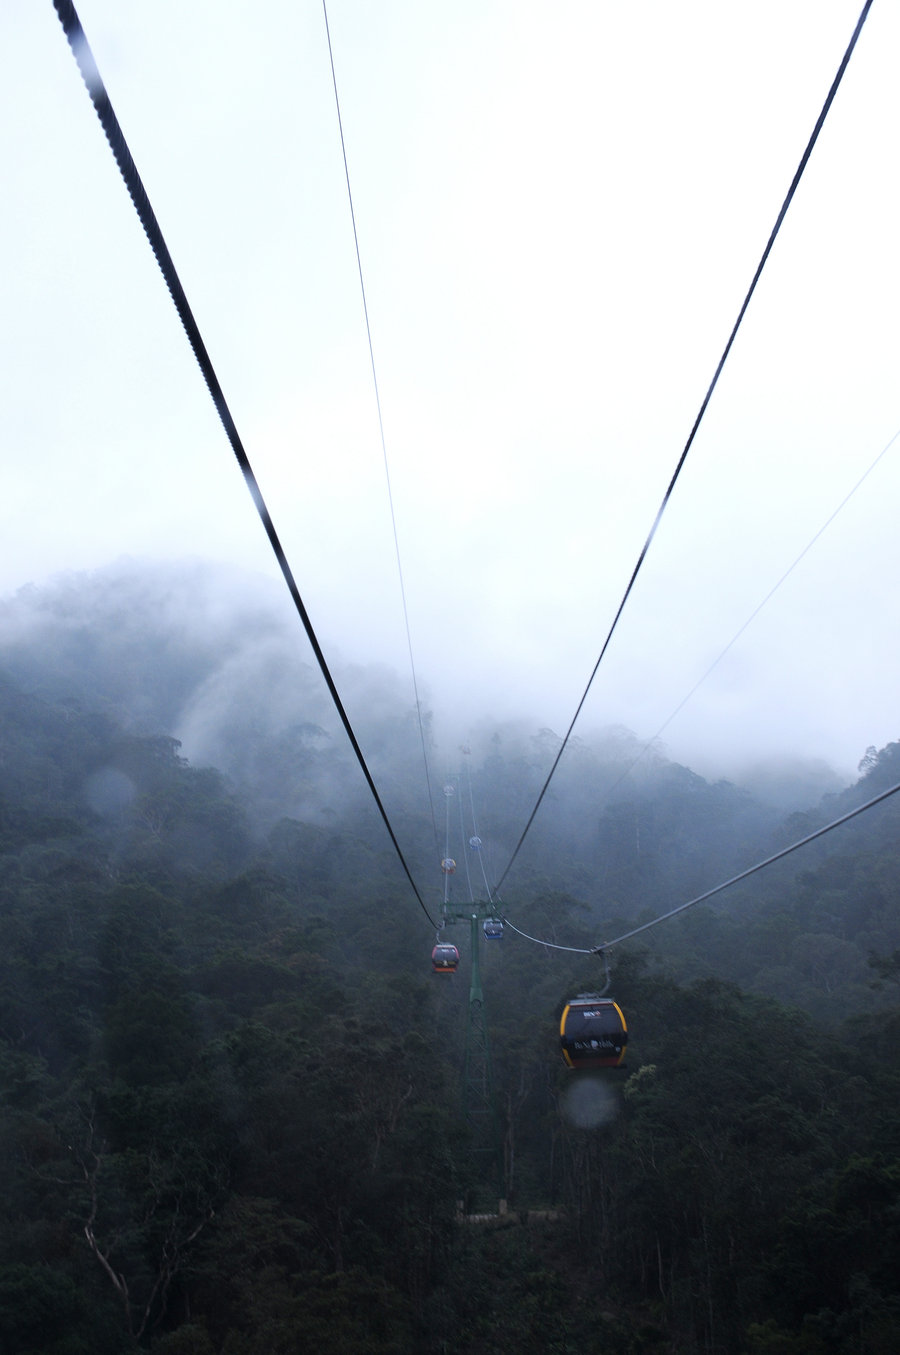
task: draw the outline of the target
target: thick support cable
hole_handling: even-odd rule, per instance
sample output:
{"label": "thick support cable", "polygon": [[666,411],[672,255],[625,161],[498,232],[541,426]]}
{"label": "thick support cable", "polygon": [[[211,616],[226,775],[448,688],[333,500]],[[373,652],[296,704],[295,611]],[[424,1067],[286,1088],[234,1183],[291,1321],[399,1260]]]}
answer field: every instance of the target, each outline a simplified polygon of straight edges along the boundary
{"label": "thick support cable", "polygon": [[499,890],[518,855],[557,768],[608,648],[684,465],[758,283],[837,92],[873,2],[866,0],[852,35],[778,215],[736,320],[647,537],[638,557],[625,591],[584,691],[535,804],[509,861],[495,888]]}
{"label": "thick support cable", "polygon": [[420,894],[391,825],[336,687],[262,494],[158,223],[117,119],[79,19],[71,0],[52,0],[111,149],[160,269],[204,379],[278,563],[336,709],[399,860],[416,897],[430,923],[436,927]]}

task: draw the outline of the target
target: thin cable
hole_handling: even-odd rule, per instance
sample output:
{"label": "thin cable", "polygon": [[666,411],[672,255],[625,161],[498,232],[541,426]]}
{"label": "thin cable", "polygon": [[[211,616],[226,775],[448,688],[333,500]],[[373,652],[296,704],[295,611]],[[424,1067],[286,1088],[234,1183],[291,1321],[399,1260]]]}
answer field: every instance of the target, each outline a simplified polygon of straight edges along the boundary
{"label": "thin cable", "polygon": [[384,429],[380,396],[361,257],[341,113],[326,1],[323,0],[323,11],[339,132],[358,271],[370,360],[393,535],[403,613],[429,803],[436,847],[438,842],[438,833],[426,747],[426,743],[412,643],[398,533]]}
{"label": "thin cable", "polygon": [[596,953],[601,953],[649,929],[710,898],[821,837],[900,791],[900,782],[875,797],[828,824],[710,890],[683,904],[667,913],[596,948]]}
{"label": "thin cable", "polygon": [[449,866],[450,856],[450,801],[455,792],[453,784],[448,780],[444,786],[443,791],[445,798],[445,845],[444,856],[442,860],[443,882],[443,910],[445,915],[449,904],[450,876],[450,870]]}
{"label": "thin cable", "polygon": [[597,672],[607,650],[674,489],[756,288],[842,79],[873,1],[866,0],[849,43],[787,193],[732,330],[650,530],[633,570],[626,589],[576,710],[526,824],[509,861],[495,888],[501,887],[519,852],[540,806],[585,703]]}
{"label": "thin cable", "polygon": [[474,905],[475,901],[469,861],[469,849],[466,839],[466,832],[464,818],[464,810],[461,794],[458,798],[458,807],[460,840],[465,867],[468,895],[470,904]]}
{"label": "thin cable", "polygon": [[504,914],[502,918],[504,926],[526,939],[544,947],[584,954],[604,954],[614,946],[632,938],[704,901],[711,898],[768,866],[780,860],[896,794],[900,789],[899,782],[875,797],[821,828],[700,895],[660,916],[602,945],[588,949],[563,946],[532,936],[515,927]]}
{"label": "thin cable", "polygon": [[735,644],[790,575],[837,517],[900,436],[899,428],[867,469],[761,601],[715,659],[644,746],[635,758],[605,793],[610,796],[630,774],[641,759],[660,736],[668,727]]}
{"label": "thin cable", "polygon": [[494,900],[491,888],[488,881],[482,849],[483,844],[479,835],[475,811],[468,747],[463,750],[465,760],[466,778],[472,826],[472,837],[469,845],[473,843],[478,844],[472,848],[477,854],[482,877],[488,900],[493,904]]}
{"label": "thin cable", "polygon": [[560,945],[528,935],[513,925],[504,914],[501,918],[503,925],[522,937],[528,940],[545,947],[569,952],[590,955],[599,953],[603,948],[579,948]]}
{"label": "thin cable", "polygon": [[437,925],[431,917],[415,883],[379,795],[325,659],[256,478],[251,466],[160,228],[117,119],[80,21],[71,0],[52,0],[87,89],[170,294],[280,568],[338,714],[398,857],[419,904],[433,926]]}

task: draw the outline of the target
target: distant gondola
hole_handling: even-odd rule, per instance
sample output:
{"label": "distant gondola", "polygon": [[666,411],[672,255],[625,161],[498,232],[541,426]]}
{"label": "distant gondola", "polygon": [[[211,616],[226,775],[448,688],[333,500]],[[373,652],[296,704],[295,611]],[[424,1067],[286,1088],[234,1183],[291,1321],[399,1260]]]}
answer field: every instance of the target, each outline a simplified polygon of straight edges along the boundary
{"label": "distant gondola", "polygon": [[483,933],[486,939],[500,939],[503,935],[503,923],[499,919],[489,918],[484,921],[483,926]]}
{"label": "distant gondola", "polygon": [[560,1026],[560,1034],[563,1057],[568,1067],[575,1069],[617,1067],[623,1063],[627,1038],[627,1029],[623,1013],[614,1000],[593,994],[580,994],[568,1002],[563,1011]]}
{"label": "distant gondola", "polygon": [[435,973],[454,973],[459,965],[459,951],[455,945],[439,943],[432,950],[432,968]]}

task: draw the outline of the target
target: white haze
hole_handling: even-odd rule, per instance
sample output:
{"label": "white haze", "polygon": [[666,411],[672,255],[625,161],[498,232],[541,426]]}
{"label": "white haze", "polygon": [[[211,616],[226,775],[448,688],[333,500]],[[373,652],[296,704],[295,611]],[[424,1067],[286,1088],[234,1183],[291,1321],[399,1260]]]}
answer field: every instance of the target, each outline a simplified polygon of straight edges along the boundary
{"label": "white haze", "polygon": [[[580,3],[334,3],[329,9],[417,674],[447,759],[484,720],[521,718],[563,734],[575,710],[857,17],[858,4],[817,0],[749,6]],[[895,444],[680,713],[674,711],[900,428],[897,388],[898,208],[893,166],[900,11],[876,4],[586,708],[580,730],[623,724],[705,774],[735,773],[776,758],[824,759],[849,780],[866,747],[897,738],[899,443]],[[386,664],[410,681],[404,621],[321,7],[273,0],[247,7],[83,0],[78,10],[326,652],[351,665]],[[273,578],[277,569],[49,2],[17,0],[3,8],[4,217],[2,587],[6,593],[64,570],[95,569],[124,554],[176,560],[189,553]],[[278,683],[311,658],[300,632],[278,660]],[[173,586],[180,615],[204,606],[190,570]],[[185,727],[200,750],[209,716],[199,704]],[[287,627],[295,625],[284,589],[272,605]]]}

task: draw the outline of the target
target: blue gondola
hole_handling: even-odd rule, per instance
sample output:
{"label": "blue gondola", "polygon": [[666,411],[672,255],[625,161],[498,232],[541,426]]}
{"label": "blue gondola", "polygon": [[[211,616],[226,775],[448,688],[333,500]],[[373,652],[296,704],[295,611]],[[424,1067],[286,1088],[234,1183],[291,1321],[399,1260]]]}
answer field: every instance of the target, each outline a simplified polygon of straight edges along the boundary
{"label": "blue gondola", "polygon": [[501,939],[503,935],[503,923],[499,919],[489,918],[484,921],[483,926],[483,933],[486,939]]}

